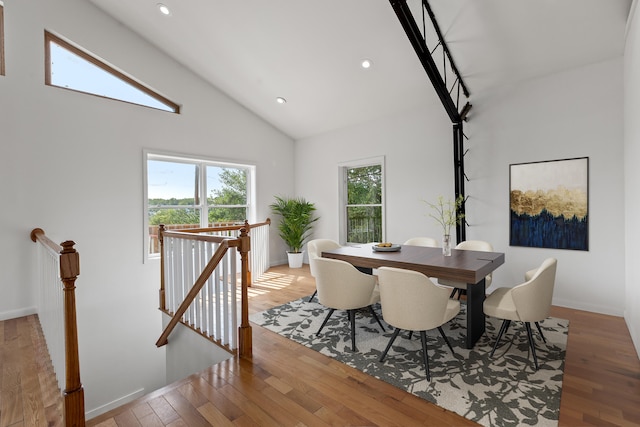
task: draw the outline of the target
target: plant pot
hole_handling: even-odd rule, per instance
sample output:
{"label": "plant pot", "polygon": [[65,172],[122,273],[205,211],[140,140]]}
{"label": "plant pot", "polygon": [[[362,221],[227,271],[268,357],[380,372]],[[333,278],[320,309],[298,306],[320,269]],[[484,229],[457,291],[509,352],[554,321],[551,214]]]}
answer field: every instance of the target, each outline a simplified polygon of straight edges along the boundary
{"label": "plant pot", "polygon": [[287,251],[289,268],[301,268],[303,263],[304,253],[304,251],[301,252],[288,252]]}

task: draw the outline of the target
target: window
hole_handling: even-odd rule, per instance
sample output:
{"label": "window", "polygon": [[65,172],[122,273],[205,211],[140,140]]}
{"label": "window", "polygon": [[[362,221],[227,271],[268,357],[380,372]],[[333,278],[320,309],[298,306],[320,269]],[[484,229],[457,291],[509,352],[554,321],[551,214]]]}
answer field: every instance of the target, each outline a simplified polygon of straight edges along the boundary
{"label": "window", "polygon": [[4,46],[4,15],[3,4],[0,0],[0,75],[5,75],[5,67]]}
{"label": "window", "polygon": [[108,65],[95,57],[46,31],[45,34],[45,84],[135,104],[170,112],[179,113],[179,106],[166,98],[121,72]]}
{"label": "window", "polygon": [[384,203],[384,158],[375,158],[341,165],[340,170],[343,186],[341,198],[342,202],[341,227],[341,241],[348,243],[354,243],[381,242],[385,240]]}
{"label": "window", "polygon": [[159,256],[158,226],[163,223],[170,229],[208,227],[244,223],[245,219],[255,221],[254,205],[251,201],[255,166],[228,163],[188,157],[149,153],[145,154],[145,206],[146,254],[153,257]]}

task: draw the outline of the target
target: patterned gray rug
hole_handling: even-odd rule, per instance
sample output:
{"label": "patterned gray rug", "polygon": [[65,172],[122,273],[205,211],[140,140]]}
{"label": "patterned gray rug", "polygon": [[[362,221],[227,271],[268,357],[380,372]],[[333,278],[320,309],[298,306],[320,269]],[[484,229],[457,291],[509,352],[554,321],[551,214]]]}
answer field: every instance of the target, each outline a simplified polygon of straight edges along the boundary
{"label": "patterned gray rug", "polygon": [[[251,321],[310,348],[485,426],[512,426],[519,425],[556,426],[558,421],[568,326],[568,320],[549,318],[540,324],[547,341],[546,345],[534,332],[539,368],[535,373],[524,326],[514,321],[493,358],[489,357],[501,320],[487,318],[487,331],[471,351],[464,348],[465,325],[465,307],[463,303],[461,313],[443,328],[454,349],[454,357],[437,330],[428,332],[428,347],[431,381],[427,382],[422,361],[419,333],[409,339],[407,331],[401,333],[382,364],[378,360],[392,334],[392,328],[383,323],[387,330],[384,334],[367,310],[356,313],[356,352],[351,351],[350,330],[346,312],[336,311],[318,338],[316,333],[329,310],[323,306],[304,298],[252,315]],[[380,305],[375,305],[375,309],[381,319]]]}

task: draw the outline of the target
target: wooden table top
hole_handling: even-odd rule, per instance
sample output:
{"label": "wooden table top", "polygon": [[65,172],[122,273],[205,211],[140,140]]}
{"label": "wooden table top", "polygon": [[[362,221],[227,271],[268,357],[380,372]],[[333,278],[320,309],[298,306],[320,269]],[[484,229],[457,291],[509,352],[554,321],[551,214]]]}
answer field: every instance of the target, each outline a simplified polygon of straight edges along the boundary
{"label": "wooden table top", "polygon": [[378,268],[383,266],[400,268],[417,271],[431,277],[473,284],[477,283],[494,270],[504,263],[505,258],[504,253],[451,249],[451,256],[443,256],[441,248],[406,245],[402,245],[400,251],[390,252],[373,251],[373,243],[354,246],[344,246],[333,250],[321,252],[323,257],[347,261],[357,267],[372,268]]}

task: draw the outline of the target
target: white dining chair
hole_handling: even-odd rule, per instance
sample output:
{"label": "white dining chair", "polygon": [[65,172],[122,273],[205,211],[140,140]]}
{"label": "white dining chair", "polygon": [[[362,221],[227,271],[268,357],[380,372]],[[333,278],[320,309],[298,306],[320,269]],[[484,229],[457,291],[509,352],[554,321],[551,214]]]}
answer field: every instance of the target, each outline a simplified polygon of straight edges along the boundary
{"label": "white dining chair", "polygon": [[[309,259],[310,271],[311,275],[315,278],[317,276],[316,269],[316,259],[320,258],[323,251],[326,251],[338,248],[342,246],[338,243],[330,239],[315,239],[307,242],[307,251]],[[307,302],[310,302],[315,297],[317,293],[317,289],[316,289]]]}
{"label": "white dining chair", "polygon": [[530,323],[534,322],[544,342],[546,341],[541,328],[539,322],[549,317],[555,281],[557,262],[556,258],[546,258],[538,269],[529,271],[525,275],[525,282],[512,288],[502,287],[497,289],[486,298],[483,304],[484,313],[488,316],[504,319],[490,355],[492,357],[502,336],[506,333],[512,321],[520,321],[524,323],[526,328],[529,342],[534,361],[535,371],[539,370],[533,335]]}
{"label": "white dining chair", "polygon": [[351,264],[345,261],[319,257],[315,266],[317,294],[319,303],[330,309],[322,324],[315,335],[319,335],[333,313],[337,310],[347,310],[351,328],[352,351],[356,351],[356,339],[355,316],[357,309],[368,308],[372,316],[376,320],[382,331],[385,330],[372,305],[380,301],[380,295],[377,285],[377,276],[362,273]]}
{"label": "white dining chair", "polygon": [[[489,242],[478,240],[466,240],[456,245],[455,249],[460,250],[469,250],[478,251],[493,252],[493,247]],[[457,292],[459,300],[462,294],[466,294],[466,283],[443,279],[444,280],[439,279],[438,283],[445,286],[454,287],[449,298],[454,298]],[[492,274],[488,274],[485,278],[485,287],[488,288],[492,282]]]}
{"label": "white dining chair", "polygon": [[419,272],[389,267],[380,267],[378,271],[378,275],[382,312],[384,321],[394,327],[394,332],[378,361],[383,361],[401,330],[420,332],[423,362],[425,367],[426,378],[430,381],[426,331],[437,328],[453,355],[454,351],[441,326],[453,318],[460,312],[460,301],[449,299],[449,291],[445,288],[436,285],[430,278]]}
{"label": "white dining chair", "polygon": [[404,244],[405,245],[423,246],[428,247],[440,247],[439,243],[436,239],[429,237],[414,237],[405,241]]}

